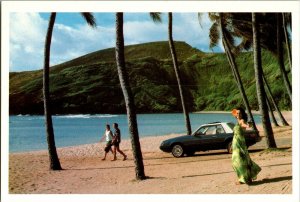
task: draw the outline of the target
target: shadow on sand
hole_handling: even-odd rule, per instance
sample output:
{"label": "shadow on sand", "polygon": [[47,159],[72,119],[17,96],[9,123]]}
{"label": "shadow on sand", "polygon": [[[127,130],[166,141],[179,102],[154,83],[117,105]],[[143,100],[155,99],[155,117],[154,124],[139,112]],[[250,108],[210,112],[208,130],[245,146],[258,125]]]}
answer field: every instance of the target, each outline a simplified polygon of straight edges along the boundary
{"label": "shadow on sand", "polygon": [[284,177],[270,178],[265,178],[259,181],[255,181],[250,184],[250,186],[254,186],[263,184],[268,183],[273,183],[282,181],[291,180],[292,180],[292,176],[282,176]]}

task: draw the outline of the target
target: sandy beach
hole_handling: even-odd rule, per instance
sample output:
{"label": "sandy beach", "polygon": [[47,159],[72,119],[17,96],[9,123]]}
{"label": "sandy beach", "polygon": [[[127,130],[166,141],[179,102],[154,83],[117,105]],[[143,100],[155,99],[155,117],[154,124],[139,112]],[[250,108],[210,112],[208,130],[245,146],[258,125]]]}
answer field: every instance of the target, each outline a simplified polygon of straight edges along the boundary
{"label": "sandy beach", "polygon": [[[171,154],[165,153],[159,150],[159,146],[162,140],[180,135],[181,134],[173,134],[165,136],[140,138],[140,142],[143,154],[143,160],[145,169],[145,173],[148,179],[141,181],[135,180],[135,167],[131,150],[131,145],[129,140],[123,140],[121,144],[121,148],[128,156],[127,161],[122,161],[122,157],[119,153],[117,161],[110,161],[113,155],[109,153],[106,161],[101,161],[103,154],[104,142],[71,147],[59,148],[57,150],[63,170],[59,171],[49,171],[48,151],[43,151],[9,154],[9,193],[12,194],[229,194],[289,194],[293,193],[292,186],[292,126],[273,128],[277,145],[279,149],[274,151],[266,150],[265,138],[260,142],[249,148],[251,158],[263,168],[253,185],[235,185],[237,178],[231,166],[231,155],[227,154],[225,150],[202,152],[197,152],[193,157],[174,158]],[[292,123],[292,112],[284,112],[284,116],[291,125]],[[263,136],[262,127],[259,125],[260,134]]]}

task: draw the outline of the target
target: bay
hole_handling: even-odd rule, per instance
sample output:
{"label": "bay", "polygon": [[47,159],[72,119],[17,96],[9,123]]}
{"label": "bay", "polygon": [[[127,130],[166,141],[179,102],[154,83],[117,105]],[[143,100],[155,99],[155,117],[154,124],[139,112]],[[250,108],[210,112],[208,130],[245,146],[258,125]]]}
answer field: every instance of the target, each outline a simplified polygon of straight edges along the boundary
{"label": "bay", "polygon": [[[106,124],[118,123],[121,130],[122,139],[129,139],[128,125],[126,114],[120,114],[116,115],[108,114],[100,114],[96,115],[57,115],[53,116],[53,122],[56,146],[57,148],[62,147],[71,146],[94,143],[98,142],[102,136],[104,132]],[[20,152],[42,150],[46,150],[47,147],[44,116],[22,115],[16,116],[9,116],[9,152]],[[182,113],[168,113],[164,114],[138,114],[137,117],[139,134],[140,138],[148,136],[160,136],[170,134],[185,134],[186,132],[184,118]],[[191,113],[190,117],[192,129],[194,131],[201,125],[207,123],[219,121],[231,122],[235,123],[235,120],[230,113]],[[256,115],[253,117],[258,125],[260,122],[260,117]]]}

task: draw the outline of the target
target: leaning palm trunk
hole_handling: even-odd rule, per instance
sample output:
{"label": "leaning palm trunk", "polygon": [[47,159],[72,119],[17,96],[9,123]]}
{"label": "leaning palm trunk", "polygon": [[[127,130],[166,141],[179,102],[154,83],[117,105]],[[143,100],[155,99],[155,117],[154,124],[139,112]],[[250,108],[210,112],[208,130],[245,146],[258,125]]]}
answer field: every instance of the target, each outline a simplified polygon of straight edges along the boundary
{"label": "leaning palm trunk", "polygon": [[172,33],[172,13],[168,13],[168,17],[169,21],[168,28],[169,44],[173,62],[173,64],[178,85],[180,95],[183,111],[185,120],[187,132],[188,135],[191,135],[192,131],[191,130],[191,126],[190,121],[189,114],[186,108],[185,100],[183,92],[181,80],[181,76],[179,71],[177,57],[175,47],[173,40]]}
{"label": "leaning palm trunk", "polygon": [[60,170],[62,169],[60,163],[57,153],[55,143],[54,133],[52,120],[51,109],[51,104],[49,92],[49,72],[50,54],[50,50],[52,35],[54,25],[56,16],[56,13],[51,13],[46,37],[44,55],[44,63],[43,82],[43,86],[44,106],[45,122],[47,135],[48,153],[49,151],[50,169],[53,170]]}
{"label": "leaning palm trunk", "polygon": [[288,78],[287,73],[285,69],[284,60],[283,50],[282,39],[282,22],[279,14],[277,14],[277,61],[278,59],[279,66],[284,83],[287,90],[287,92],[290,98],[291,104],[292,102],[292,88]]}
{"label": "leaning palm trunk", "polygon": [[127,113],[128,120],[129,132],[131,140],[133,154],[135,165],[136,179],[141,180],[145,179],[143,160],[139,139],[138,129],[135,108],[134,99],[131,90],[129,82],[128,75],[125,64],[124,47],[123,24],[123,13],[116,13],[116,60],[119,78],[125,101]]}
{"label": "leaning palm trunk", "polygon": [[270,101],[268,98],[268,96],[266,96],[266,101],[268,109],[270,113],[273,124],[273,125],[277,127],[278,126],[279,126],[273,112]]}
{"label": "leaning palm trunk", "polygon": [[263,72],[263,78],[266,88],[271,100],[270,100],[273,104],[280,120],[283,126],[289,126],[289,125],[283,116],[276,102],[275,101],[275,100],[271,91],[270,86],[269,86],[264,74]]}
{"label": "leaning palm trunk", "polygon": [[230,49],[226,38],[224,35],[224,26],[222,20],[222,15],[220,12],[220,23],[219,21],[221,33],[223,46],[225,50],[227,57],[229,63],[234,76],[236,82],[243,99],[246,109],[250,118],[250,122],[252,122],[253,123],[252,128],[257,131],[257,128],[253,117],[247,96],[245,92],[237,66],[233,55]]}
{"label": "leaning palm trunk", "polygon": [[264,88],[263,80],[262,73],[263,75],[262,66],[261,56],[260,37],[259,28],[258,24],[256,20],[256,14],[252,12],[252,18],[253,40],[253,47],[254,63],[255,75],[256,83],[257,97],[260,111],[262,118],[262,123],[268,149],[269,148],[276,148],[276,144],[268,112],[266,101],[266,94]]}
{"label": "leaning palm trunk", "polygon": [[288,57],[290,66],[290,70],[292,70],[292,57],[291,52],[290,43],[288,35],[286,21],[285,15],[286,14],[282,13],[283,22],[283,26],[284,30],[285,38],[287,49]]}

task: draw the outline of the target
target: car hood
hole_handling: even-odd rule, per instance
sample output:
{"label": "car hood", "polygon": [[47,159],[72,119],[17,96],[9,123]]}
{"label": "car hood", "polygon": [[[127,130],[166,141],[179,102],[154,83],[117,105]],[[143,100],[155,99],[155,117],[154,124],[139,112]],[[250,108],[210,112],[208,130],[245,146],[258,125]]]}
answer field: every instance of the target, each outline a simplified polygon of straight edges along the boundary
{"label": "car hood", "polygon": [[184,135],[182,136],[176,137],[169,139],[163,141],[163,143],[171,143],[179,141],[181,142],[185,140],[189,140],[195,137],[191,135]]}

